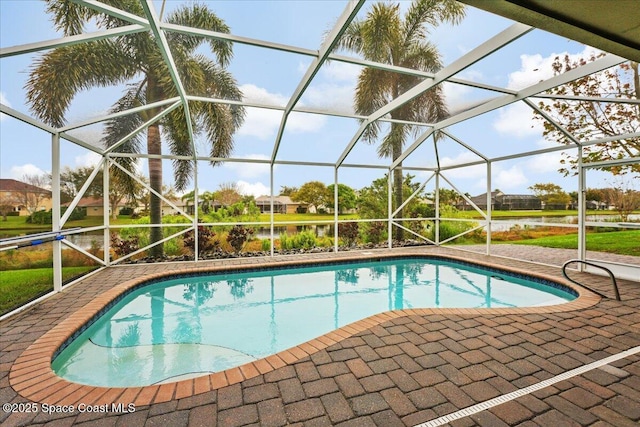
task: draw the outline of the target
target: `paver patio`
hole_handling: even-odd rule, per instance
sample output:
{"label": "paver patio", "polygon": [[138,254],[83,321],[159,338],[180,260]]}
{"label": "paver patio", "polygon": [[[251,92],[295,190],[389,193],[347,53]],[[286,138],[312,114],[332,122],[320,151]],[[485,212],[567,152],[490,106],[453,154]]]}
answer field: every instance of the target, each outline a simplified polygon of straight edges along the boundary
{"label": "paver patio", "polygon": [[[76,425],[97,426],[239,426],[250,425],[275,426],[291,425],[320,426],[413,426],[551,378],[565,372],[640,345],[640,283],[619,280],[622,302],[606,298],[581,308],[541,307],[534,310],[456,310],[394,313],[388,319],[359,326],[360,331],[337,337],[330,343],[316,343],[289,360],[273,360],[252,370],[237,370],[239,377],[222,376],[227,385],[193,381],[190,388],[172,385],[149,388],[111,389],[81,395],[80,388],[64,388],[53,393],[45,386],[42,395],[92,404],[115,402],[148,402],[131,413],[89,413],[57,414],[0,412],[2,426],[35,425],[60,426]],[[636,426],[640,420],[640,355],[636,354],[586,372],[508,402],[451,422],[453,426],[574,426]],[[116,267],[105,270],[22,313],[0,323],[0,403],[29,403],[10,383],[10,371],[15,361],[40,337],[107,290],[134,277],[195,267],[191,264],[158,264]],[[415,248],[391,252],[457,256],[549,276],[562,277],[558,268],[441,248]],[[612,295],[608,278],[576,273],[573,274],[604,294]],[[270,259],[242,259],[200,263],[197,267],[236,264],[272,263],[291,258],[277,257]],[[354,256],[353,253],[304,255],[311,260]],[[390,253],[382,249],[375,254]]]}

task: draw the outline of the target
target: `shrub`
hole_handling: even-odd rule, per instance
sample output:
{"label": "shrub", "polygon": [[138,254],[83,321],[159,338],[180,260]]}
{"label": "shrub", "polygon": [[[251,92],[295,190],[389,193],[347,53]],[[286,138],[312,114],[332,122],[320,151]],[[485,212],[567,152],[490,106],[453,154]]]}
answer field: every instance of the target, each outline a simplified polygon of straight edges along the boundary
{"label": "shrub", "polygon": [[289,237],[287,233],[282,233],[279,238],[280,244],[280,249],[283,250],[289,250],[293,249],[293,244],[294,244],[293,240]]}
{"label": "shrub", "polygon": [[267,252],[271,250],[271,243],[270,239],[262,239],[261,242],[261,249],[263,252]]}
{"label": "shrub", "polygon": [[339,237],[340,237],[346,241],[347,246],[351,247],[356,241],[358,237],[359,231],[359,224],[356,222],[349,222],[345,223],[338,223],[338,233]]}
{"label": "shrub", "polygon": [[[476,226],[476,223],[464,222],[440,221],[439,230],[439,236],[441,242],[452,237],[464,232]],[[481,231],[477,230],[472,233],[468,233],[460,237],[460,239],[467,240],[473,240],[471,241],[481,240],[480,232]],[[432,238],[435,239],[435,236]]]}
{"label": "shrub", "polygon": [[31,214],[27,217],[26,222],[32,224],[52,224],[52,211],[39,211]]}
{"label": "shrub", "polygon": [[375,244],[379,243],[383,240],[386,230],[386,223],[379,221],[375,221],[377,222],[372,222],[367,225],[365,233],[366,237],[368,241]]}
{"label": "shrub", "polygon": [[[219,242],[213,239],[217,234],[210,228],[202,226],[198,226],[198,251],[199,253],[211,251],[216,250],[219,246]],[[190,248],[193,252],[195,245],[195,234],[193,230],[191,230],[184,233],[183,242],[185,246]]]}
{"label": "shrub", "polygon": [[129,207],[124,207],[119,210],[119,215],[132,215],[134,211],[133,212],[133,208]]}
{"label": "shrub", "polygon": [[242,249],[246,241],[250,239],[254,232],[253,229],[243,227],[242,225],[235,225],[229,232],[227,236],[226,241],[231,245],[235,252],[235,253],[239,253]]}
{"label": "shrub", "polygon": [[317,240],[314,232],[310,231],[305,231],[295,234],[293,238],[294,244],[294,248],[299,249],[299,248],[308,249],[314,248],[317,244]]}
{"label": "shrub", "polygon": [[[33,213],[27,217],[26,222],[33,224],[52,224],[52,210],[47,211],[38,211]],[[86,216],[86,208],[75,208],[70,215],[68,220],[71,221],[84,219]],[[61,213],[64,214],[67,210],[66,206],[61,208]]]}
{"label": "shrub", "polygon": [[124,256],[135,251],[139,249],[139,240],[138,236],[134,235],[127,238],[121,238],[121,236],[116,233],[112,233],[110,241],[111,241],[111,247],[116,255],[119,257]]}

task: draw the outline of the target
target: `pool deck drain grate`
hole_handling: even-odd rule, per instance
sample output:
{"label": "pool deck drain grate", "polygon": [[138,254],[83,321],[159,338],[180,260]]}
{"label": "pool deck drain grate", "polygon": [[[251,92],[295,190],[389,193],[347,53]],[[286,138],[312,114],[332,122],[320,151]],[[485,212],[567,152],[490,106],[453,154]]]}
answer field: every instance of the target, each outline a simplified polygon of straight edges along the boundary
{"label": "pool deck drain grate", "polygon": [[435,427],[444,425],[456,420],[466,417],[527,395],[550,386],[557,383],[585,373],[591,370],[606,366],[613,362],[630,356],[640,352],[640,345],[631,349],[575,369],[569,371],[538,383],[498,397],[466,408],[461,410],[438,418],[415,426],[416,427]]}

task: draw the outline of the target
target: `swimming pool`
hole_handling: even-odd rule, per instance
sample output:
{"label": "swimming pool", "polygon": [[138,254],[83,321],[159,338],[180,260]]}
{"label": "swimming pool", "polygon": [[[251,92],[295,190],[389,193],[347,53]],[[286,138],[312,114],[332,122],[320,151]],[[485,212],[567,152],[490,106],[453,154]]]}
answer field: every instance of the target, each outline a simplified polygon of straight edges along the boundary
{"label": "swimming pool", "polygon": [[174,278],[137,287],[117,301],[63,349],[58,351],[52,365],[54,372],[64,379],[81,384],[115,387],[138,386],[169,382],[220,371],[271,355],[377,313],[391,310],[433,307],[480,308],[515,307],[559,304],[576,298],[570,289],[537,279],[528,280],[512,274],[444,260],[419,258],[396,259],[321,265],[272,270],[268,269]]}

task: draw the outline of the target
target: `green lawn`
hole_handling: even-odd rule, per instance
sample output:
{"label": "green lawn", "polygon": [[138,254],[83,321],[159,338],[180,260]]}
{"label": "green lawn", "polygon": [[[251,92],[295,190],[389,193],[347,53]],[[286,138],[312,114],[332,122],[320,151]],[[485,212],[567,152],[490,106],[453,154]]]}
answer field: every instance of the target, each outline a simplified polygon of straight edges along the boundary
{"label": "green lawn", "polygon": [[[323,214],[305,213],[303,214],[297,213],[293,214],[274,214],[274,222],[281,222],[286,221],[290,222],[309,221],[334,221],[334,214]],[[338,216],[339,220],[352,219],[357,219],[359,218],[357,214],[343,214]],[[261,214],[259,221],[264,222],[270,222],[271,214]]]}
{"label": "green lawn", "polygon": [[[577,218],[578,212],[575,210],[533,210],[511,211],[494,210],[492,213],[492,218],[509,218],[532,217],[546,217],[569,216],[576,216]],[[620,216],[616,211],[591,210],[587,210],[585,215],[599,215]],[[474,218],[482,218],[475,210],[473,211],[462,211],[457,214],[461,217]],[[634,214],[640,214],[640,211],[635,211]]]}
{"label": "green lawn", "polygon": [[[38,269],[30,269],[3,271],[0,274],[0,314],[4,313],[44,294],[53,290],[53,268],[40,268]],[[66,281],[94,269],[95,267],[82,266],[84,267],[63,267],[63,281]]]}
{"label": "green lawn", "polygon": [[[51,231],[51,225],[33,224],[26,223],[26,217],[8,217],[6,221],[0,220],[0,237],[2,238],[22,235],[23,234],[33,234],[35,233]],[[79,227],[90,227],[103,225],[103,217],[92,217],[88,216],[81,220],[69,221],[64,225],[64,229]],[[111,219],[109,224],[116,225],[130,224],[134,221],[128,216],[120,216],[115,220]]]}
{"label": "green lawn", "polygon": [[[625,255],[640,256],[640,230],[636,231],[624,231],[593,233],[587,233],[586,239],[587,243],[587,250],[613,253]],[[568,234],[566,235],[552,236],[534,239],[516,241],[502,242],[503,243],[529,245],[557,248],[577,249],[577,234]]]}

